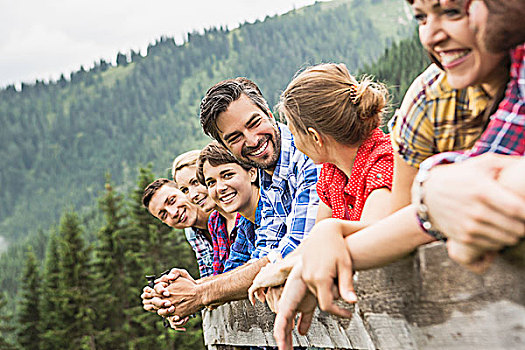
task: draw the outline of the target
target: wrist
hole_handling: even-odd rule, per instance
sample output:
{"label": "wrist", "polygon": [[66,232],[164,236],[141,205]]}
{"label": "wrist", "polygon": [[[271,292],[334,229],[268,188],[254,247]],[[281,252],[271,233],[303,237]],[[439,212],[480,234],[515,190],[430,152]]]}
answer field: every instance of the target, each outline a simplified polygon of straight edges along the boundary
{"label": "wrist", "polygon": [[213,300],[211,300],[211,296],[209,290],[209,283],[203,282],[204,283],[199,283],[195,286],[196,290],[196,294],[199,308],[203,308],[213,303]]}
{"label": "wrist", "polygon": [[446,241],[446,237],[435,227],[431,220],[429,209],[425,201],[425,182],[429,179],[431,167],[426,167],[422,166],[415,177],[412,189],[412,203],[415,207],[417,220],[422,230],[438,240]]}

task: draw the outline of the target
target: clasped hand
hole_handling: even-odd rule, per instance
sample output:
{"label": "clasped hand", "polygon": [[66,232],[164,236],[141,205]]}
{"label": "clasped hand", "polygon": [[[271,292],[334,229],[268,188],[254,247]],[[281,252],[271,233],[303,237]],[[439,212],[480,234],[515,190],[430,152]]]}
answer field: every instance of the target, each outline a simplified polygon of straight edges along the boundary
{"label": "clasped hand", "polygon": [[178,269],[172,269],[169,274],[163,276],[155,281],[154,288],[147,286],[143,289],[142,297],[143,307],[146,311],[155,312],[163,317],[174,316],[168,319],[172,326],[178,327],[187,322],[188,316],[199,310],[202,306],[197,289],[197,283],[186,270]]}

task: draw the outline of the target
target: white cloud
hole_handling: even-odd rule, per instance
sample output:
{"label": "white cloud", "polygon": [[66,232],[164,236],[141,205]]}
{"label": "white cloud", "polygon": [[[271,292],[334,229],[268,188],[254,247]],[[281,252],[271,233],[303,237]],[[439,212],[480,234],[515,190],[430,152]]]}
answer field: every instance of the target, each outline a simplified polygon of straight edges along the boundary
{"label": "white cloud", "polygon": [[175,37],[179,42],[186,32],[222,25],[232,28],[245,21],[252,21],[314,3],[314,0],[156,0],[147,2],[142,0],[44,0],[0,0],[0,72],[0,86],[23,82],[30,82],[36,79],[57,79],[61,73],[67,73],[79,69],[80,65],[89,66],[100,59],[114,60],[119,51],[144,50],[148,44],[164,35]]}

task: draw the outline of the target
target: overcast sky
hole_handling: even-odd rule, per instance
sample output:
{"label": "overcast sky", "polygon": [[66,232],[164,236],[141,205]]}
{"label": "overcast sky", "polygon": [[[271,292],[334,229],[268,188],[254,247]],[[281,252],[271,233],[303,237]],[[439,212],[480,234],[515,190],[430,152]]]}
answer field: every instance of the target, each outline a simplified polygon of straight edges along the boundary
{"label": "overcast sky", "polygon": [[90,67],[101,58],[114,61],[118,51],[127,52],[132,49],[145,53],[148,44],[163,36],[175,37],[179,43],[185,33],[213,26],[225,25],[232,28],[243,22],[263,18],[267,15],[281,14],[290,10],[314,3],[314,0],[125,0],[0,0],[0,87],[23,82],[32,82],[36,79],[57,79],[61,73],[68,73],[79,69],[81,65]]}

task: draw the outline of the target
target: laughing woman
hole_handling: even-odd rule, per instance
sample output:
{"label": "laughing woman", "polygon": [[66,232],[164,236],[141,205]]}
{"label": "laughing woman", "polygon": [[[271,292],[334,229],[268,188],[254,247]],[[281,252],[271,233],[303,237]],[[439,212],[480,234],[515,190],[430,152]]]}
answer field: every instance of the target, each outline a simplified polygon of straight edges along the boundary
{"label": "laughing woman", "polygon": [[[229,151],[217,142],[212,142],[201,151],[197,165],[197,177],[201,185],[207,189],[207,194],[221,211],[212,213],[209,220],[209,229],[215,233],[212,235],[214,251],[214,269],[219,273],[226,272],[242,265],[250,259],[250,253],[254,250],[255,238],[254,224],[259,198],[259,191],[257,169],[240,163]],[[236,216],[232,226],[228,227],[221,213]]]}
{"label": "laughing woman", "polygon": [[[211,236],[211,244],[207,241],[198,240],[195,244],[200,247],[208,247],[208,250],[213,250],[212,271],[210,274],[216,275],[223,272],[224,267],[216,254],[218,247],[216,247],[218,230],[220,228],[214,225],[219,217],[224,226],[224,231],[231,232],[235,225],[238,215],[234,212],[225,212],[209,197],[207,188],[198,181],[197,176],[197,163],[200,152],[199,150],[193,150],[182,154],[175,158],[172,165],[172,176],[179,189],[195,204],[202,208],[209,216],[208,225],[208,231]],[[185,232],[187,236],[193,234],[188,228]],[[230,245],[228,245],[224,248],[229,251]]]}
{"label": "laughing woman", "polygon": [[447,151],[466,150],[472,147],[482,133],[487,124],[493,104],[491,100],[498,97],[504,89],[509,76],[508,55],[504,53],[493,53],[488,51],[476,39],[476,33],[469,27],[469,20],[465,10],[459,1],[449,6],[443,7],[438,0],[407,0],[414,10],[414,17],[418,24],[419,38],[434,63],[415,79],[405,96],[401,106],[390,123],[392,145],[394,149],[395,168],[392,195],[392,212],[410,204],[410,189],[421,162],[430,156]]}

